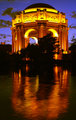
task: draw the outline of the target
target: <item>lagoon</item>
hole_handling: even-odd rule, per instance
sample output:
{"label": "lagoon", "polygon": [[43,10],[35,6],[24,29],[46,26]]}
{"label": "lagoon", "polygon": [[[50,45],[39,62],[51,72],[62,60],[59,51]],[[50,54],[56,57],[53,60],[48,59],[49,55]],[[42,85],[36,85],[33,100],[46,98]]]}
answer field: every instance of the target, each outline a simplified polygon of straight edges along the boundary
{"label": "lagoon", "polygon": [[0,75],[0,119],[3,120],[75,120],[76,118],[76,77],[75,72],[73,75],[73,73],[70,69],[55,65],[56,66],[51,67],[51,66],[44,67],[39,67],[39,69],[36,69],[38,68],[31,66],[27,65],[22,68],[16,69],[17,70],[7,72],[6,74],[1,72]]}

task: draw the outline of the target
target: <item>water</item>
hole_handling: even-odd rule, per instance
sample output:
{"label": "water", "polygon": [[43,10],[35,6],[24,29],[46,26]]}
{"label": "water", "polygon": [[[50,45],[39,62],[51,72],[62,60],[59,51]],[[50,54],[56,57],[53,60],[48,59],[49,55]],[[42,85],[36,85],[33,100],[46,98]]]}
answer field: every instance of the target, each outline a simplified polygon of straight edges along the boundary
{"label": "water", "polygon": [[0,120],[75,120],[76,118],[76,77],[75,73],[73,76],[71,73],[67,68],[63,69],[62,67],[54,66],[53,68],[49,67],[50,68],[46,67],[46,69],[40,68],[37,72],[37,69],[29,68],[28,64],[27,66],[22,69],[20,69],[14,72],[9,72],[6,74],[1,74],[0,77]]}

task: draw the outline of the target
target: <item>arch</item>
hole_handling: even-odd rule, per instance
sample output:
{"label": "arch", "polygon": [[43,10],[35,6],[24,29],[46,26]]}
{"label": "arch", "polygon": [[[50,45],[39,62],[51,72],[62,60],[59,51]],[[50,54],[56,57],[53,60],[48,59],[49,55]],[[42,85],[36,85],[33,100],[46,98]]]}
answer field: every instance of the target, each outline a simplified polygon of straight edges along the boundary
{"label": "arch", "polygon": [[34,29],[28,29],[25,33],[24,37],[27,38],[28,38],[30,32],[35,31],[37,30]]}
{"label": "arch", "polygon": [[30,37],[35,40],[36,44],[38,44],[38,39],[35,37]]}
{"label": "arch", "polygon": [[53,37],[58,37],[58,34],[56,30],[52,29],[49,29],[47,30],[53,33]]}

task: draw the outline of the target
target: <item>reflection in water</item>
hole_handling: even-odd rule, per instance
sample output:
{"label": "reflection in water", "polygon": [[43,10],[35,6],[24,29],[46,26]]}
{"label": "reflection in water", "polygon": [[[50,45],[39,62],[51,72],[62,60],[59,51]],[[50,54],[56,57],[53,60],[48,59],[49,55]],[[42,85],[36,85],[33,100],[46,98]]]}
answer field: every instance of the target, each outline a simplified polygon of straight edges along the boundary
{"label": "reflection in water", "polygon": [[[26,71],[26,75],[22,75],[22,71],[20,70],[19,69],[19,73],[14,72],[13,75],[13,90],[12,101],[12,105],[14,109],[17,113],[19,113],[25,118],[28,120],[56,120],[59,116],[61,114],[66,112],[68,107],[68,78],[69,74],[67,70],[62,70],[62,68],[57,66],[56,65],[53,69],[54,75],[53,79],[54,83],[53,85],[51,82],[48,84],[40,83],[39,82],[42,77],[41,75],[36,75],[35,77],[31,77],[27,76],[27,71],[28,73],[29,69],[27,65]],[[46,78],[46,82],[49,74],[45,74],[46,77],[43,76],[44,82]],[[52,77],[49,77],[51,81]]]}

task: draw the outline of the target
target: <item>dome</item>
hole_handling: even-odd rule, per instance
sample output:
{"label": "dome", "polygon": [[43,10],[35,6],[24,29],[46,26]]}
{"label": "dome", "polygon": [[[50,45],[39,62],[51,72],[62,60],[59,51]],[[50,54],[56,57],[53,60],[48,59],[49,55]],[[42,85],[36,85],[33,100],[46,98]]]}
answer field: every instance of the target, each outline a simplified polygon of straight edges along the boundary
{"label": "dome", "polygon": [[41,8],[39,7],[46,8],[55,9],[55,8],[47,4],[43,3],[35,3],[37,4],[33,4],[25,8],[26,11],[26,9],[37,8]]}

